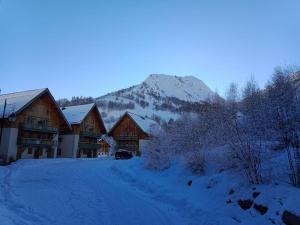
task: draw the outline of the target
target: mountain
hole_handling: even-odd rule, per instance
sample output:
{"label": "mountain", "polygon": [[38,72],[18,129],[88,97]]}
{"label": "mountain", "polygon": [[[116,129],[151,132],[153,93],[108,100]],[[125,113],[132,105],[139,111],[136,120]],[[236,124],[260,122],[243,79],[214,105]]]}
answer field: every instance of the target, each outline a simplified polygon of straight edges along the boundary
{"label": "mountain", "polygon": [[154,95],[164,97],[174,97],[184,101],[195,102],[203,101],[215,94],[199,79],[192,76],[181,77],[175,76],[156,74],[151,74],[141,85],[137,85],[134,90],[147,93],[150,95]]}
{"label": "mountain", "polygon": [[159,74],[151,74],[145,81],[138,85],[133,86],[129,88],[110,93],[101,97],[96,98],[95,100],[99,107],[105,123],[109,129],[113,124],[126,110],[140,115],[154,119],[167,121],[178,118],[183,112],[194,112],[198,110],[205,101],[216,95],[204,82],[193,76],[188,76],[182,77]]}

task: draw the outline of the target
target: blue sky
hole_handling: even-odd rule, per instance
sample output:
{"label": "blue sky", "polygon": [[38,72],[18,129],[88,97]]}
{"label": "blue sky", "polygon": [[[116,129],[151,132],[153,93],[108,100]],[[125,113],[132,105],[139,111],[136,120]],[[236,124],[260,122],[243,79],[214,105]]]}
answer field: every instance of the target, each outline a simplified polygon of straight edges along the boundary
{"label": "blue sky", "polygon": [[232,80],[241,84],[253,74],[262,87],[269,78],[275,66],[300,63],[300,0],[194,0],[148,0],[106,0],[0,0],[0,87],[3,93],[45,87],[49,87],[56,98],[81,95],[94,97],[142,82],[150,73],[158,73],[195,76],[201,79],[213,90],[217,90],[222,94]]}

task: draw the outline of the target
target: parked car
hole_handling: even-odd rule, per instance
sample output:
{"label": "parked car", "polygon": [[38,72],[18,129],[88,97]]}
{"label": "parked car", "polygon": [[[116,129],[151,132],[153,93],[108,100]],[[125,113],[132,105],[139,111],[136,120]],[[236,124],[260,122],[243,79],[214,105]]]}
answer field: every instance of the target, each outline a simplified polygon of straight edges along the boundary
{"label": "parked car", "polygon": [[123,159],[131,159],[133,156],[132,152],[125,150],[118,150],[115,154],[115,158],[116,160]]}

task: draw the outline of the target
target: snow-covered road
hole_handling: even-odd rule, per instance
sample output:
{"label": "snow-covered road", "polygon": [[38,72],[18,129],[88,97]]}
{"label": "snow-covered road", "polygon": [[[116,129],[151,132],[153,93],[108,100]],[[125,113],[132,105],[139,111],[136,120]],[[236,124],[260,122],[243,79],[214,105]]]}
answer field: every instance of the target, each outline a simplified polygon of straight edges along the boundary
{"label": "snow-covered road", "polygon": [[[7,167],[0,167],[0,225],[239,225],[272,224],[272,220],[279,224],[283,224],[281,218],[282,213],[287,210],[299,215],[300,211],[298,206],[300,201],[299,189],[286,184],[266,184],[250,186],[246,183],[243,177],[231,172],[209,172],[204,176],[195,176],[177,164],[165,171],[151,171],[144,168],[144,162],[142,158],[136,158],[127,161],[108,159],[102,159],[60,159],[38,160],[21,160]],[[269,211],[263,216],[253,208],[246,210],[241,209],[238,203],[240,199],[252,199],[255,203],[267,206]],[[260,193],[258,197],[253,197],[254,190]],[[191,186],[186,183],[191,180],[193,181]]]}
{"label": "snow-covered road", "polygon": [[116,161],[110,160],[23,160],[9,167],[5,172],[1,186],[1,197],[0,201],[5,208],[1,210],[1,214],[5,214],[6,220],[13,224],[48,225],[95,225],[99,224],[104,225],[145,225],[190,224],[184,219],[178,210],[153,199],[149,193],[145,193],[133,186],[113,171]]}

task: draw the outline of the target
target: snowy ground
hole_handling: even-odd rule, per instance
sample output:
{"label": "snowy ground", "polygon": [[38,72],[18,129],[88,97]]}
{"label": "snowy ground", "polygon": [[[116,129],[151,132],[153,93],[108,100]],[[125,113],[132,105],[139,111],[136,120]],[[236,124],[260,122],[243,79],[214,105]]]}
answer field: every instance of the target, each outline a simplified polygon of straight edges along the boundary
{"label": "snowy ground", "polygon": [[[300,191],[288,185],[276,184],[262,185],[254,188],[261,193],[254,202],[267,205],[270,210],[263,216],[253,209],[244,211],[235,203],[241,198],[251,198],[254,187],[250,187],[241,179],[235,175],[221,173],[200,177],[193,176],[176,166],[169,170],[162,172],[153,172],[144,169],[142,159],[137,159],[126,161],[119,161],[103,159],[85,159],[79,160],[65,159],[43,160],[22,160],[10,166],[0,168],[1,177],[0,190],[0,224],[11,225],[72,225],[98,225],[119,225],[123,224],[136,225],[162,225],[166,224],[183,225],[188,224],[197,225],[271,224],[272,220],[281,225],[281,213],[287,209],[299,214],[300,196]],[[190,180],[194,180],[191,187],[186,184]],[[234,193],[229,195],[230,189],[234,189]],[[230,199],[232,203],[226,203]]]}

